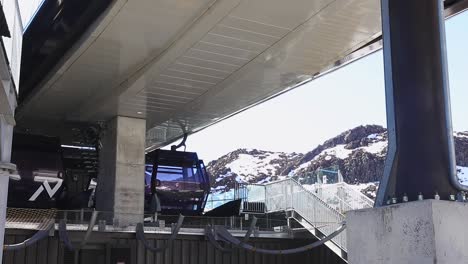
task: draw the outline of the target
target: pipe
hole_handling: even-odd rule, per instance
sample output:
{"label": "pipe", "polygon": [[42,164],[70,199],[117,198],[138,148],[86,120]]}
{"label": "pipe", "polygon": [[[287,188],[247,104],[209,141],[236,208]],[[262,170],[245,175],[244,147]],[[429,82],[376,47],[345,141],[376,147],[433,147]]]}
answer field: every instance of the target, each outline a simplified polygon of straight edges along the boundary
{"label": "pipe", "polygon": [[225,227],[221,226],[215,227],[215,232],[224,239],[228,241],[238,247],[243,248],[250,251],[255,252],[266,254],[279,255],[283,255],[300,253],[317,247],[327,242],[345,230],[346,224],[342,222],[342,225],[332,233],[324,238],[311,244],[304,246],[292,249],[280,250],[273,250],[257,248],[251,245],[242,242],[238,239],[234,237],[227,231]]}
{"label": "pipe", "polygon": [[4,251],[13,251],[23,249],[29,246],[34,244],[48,236],[49,236],[49,232],[54,226],[54,222],[53,220],[49,220],[46,228],[42,230],[37,231],[33,236],[19,243],[6,245],[3,246]]}

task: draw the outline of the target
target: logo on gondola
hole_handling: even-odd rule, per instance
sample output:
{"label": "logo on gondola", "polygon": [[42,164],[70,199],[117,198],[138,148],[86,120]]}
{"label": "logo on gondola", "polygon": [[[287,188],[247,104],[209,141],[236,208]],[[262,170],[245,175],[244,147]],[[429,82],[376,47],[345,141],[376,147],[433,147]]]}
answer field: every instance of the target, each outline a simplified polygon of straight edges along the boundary
{"label": "logo on gondola", "polygon": [[55,194],[60,188],[62,184],[63,180],[61,179],[57,179],[53,181],[57,183],[55,185],[52,189],[47,180],[44,180],[43,183],[29,199],[29,201],[35,201],[41,193],[42,193],[45,189],[50,198],[53,198]]}

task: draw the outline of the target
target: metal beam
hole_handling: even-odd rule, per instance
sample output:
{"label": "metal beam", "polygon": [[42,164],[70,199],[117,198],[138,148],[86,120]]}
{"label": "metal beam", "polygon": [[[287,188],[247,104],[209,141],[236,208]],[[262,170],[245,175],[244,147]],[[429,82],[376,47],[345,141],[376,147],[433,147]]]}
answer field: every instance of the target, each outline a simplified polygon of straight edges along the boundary
{"label": "metal beam", "polygon": [[377,197],[376,206],[384,206],[389,198],[397,198],[399,202],[406,193],[410,201],[417,200],[419,192],[426,198],[434,198],[436,191],[444,201],[463,187],[456,181],[456,169],[453,136],[451,121],[449,90],[447,69],[443,2],[439,0],[382,0],[382,13],[385,79],[389,146],[384,174]]}

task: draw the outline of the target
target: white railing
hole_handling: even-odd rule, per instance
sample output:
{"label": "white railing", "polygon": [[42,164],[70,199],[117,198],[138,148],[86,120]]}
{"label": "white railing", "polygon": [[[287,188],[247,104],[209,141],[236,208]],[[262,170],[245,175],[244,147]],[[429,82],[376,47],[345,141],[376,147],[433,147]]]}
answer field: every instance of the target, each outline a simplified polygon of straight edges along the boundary
{"label": "white railing", "polygon": [[369,198],[360,192],[356,190],[349,185],[343,182],[339,183],[333,184],[322,184],[306,185],[305,187],[333,208],[343,213],[351,210],[355,210],[373,207],[373,201]]}
{"label": "white railing", "polygon": [[353,210],[360,209],[368,208],[372,208],[374,205],[374,201],[359,191],[351,187],[347,184],[343,182],[344,183],[339,183],[339,192],[340,198],[350,204]]}
{"label": "white railing", "polygon": [[13,81],[18,93],[20,73],[21,57],[22,47],[23,27],[18,4],[17,0],[1,0],[2,5],[6,20],[10,33],[11,37],[2,37],[3,44],[10,68]]}
{"label": "white railing", "polygon": [[[299,215],[308,225],[313,227],[311,233],[317,230],[322,234],[326,236],[334,232],[344,220],[344,215],[347,211],[373,207],[373,201],[362,193],[354,189],[345,183],[329,184],[304,185],[299,184],[296,180],[290,178],[261,185],[253,184],[248,186],[248,195],[247,200],[250,202],[265,202],[265,212],[269,213],[283,211],[292,211]],[[346,233],[343,232],[331,240],[335,245],[345,251],[347,250],[346,239]]]}
{"label": "white railing", "polygon": [[[265,202],[267,212],[271,212],[292,210],[299,215],[306,221],[321,233],[326,236],[334,232],[343,220],[345,216],[330,206],[313,193],[306,189],[294,180],[290,179],[283,180],[265,184]],[[336,245],[346,251],[346,235],[344,232],[332,239],[332,240]]]}

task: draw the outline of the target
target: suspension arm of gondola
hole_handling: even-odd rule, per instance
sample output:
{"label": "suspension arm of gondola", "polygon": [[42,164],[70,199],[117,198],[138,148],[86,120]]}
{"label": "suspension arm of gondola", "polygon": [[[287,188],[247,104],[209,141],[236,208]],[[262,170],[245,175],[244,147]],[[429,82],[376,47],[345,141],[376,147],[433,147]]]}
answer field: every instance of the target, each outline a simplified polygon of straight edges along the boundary
{"label": "suspension arm of gondola", "polygon": [[80,249],[84,247],[87,243],[95,226],[98,215],[98,211],[93,211],[90,222],[84,237],[80,244],[78,248],[74,248],[68,237],[66,221],[62,219],[59,223],[59,237],[62,242],[70,250]]}
{"label": "suspension arm of gondola", "polygon": [[136,227],[136,238],[143,243],[144,247],[148,250],[152,252],[161,252],[167,249],[172,242],[174,241],[178,234],[183,223],[184,217],[183,215],[179,215],[178,221],[173,229],[170,237],[163,246],[158,248],[151,246],[149,242],[146,238],[144,232],[143,224],[142,223],[138,223]]}
{"label": "suspension arm of gondola", "polygon": [[61,219],[59,223],[59,238],[61,242],[65,245],[68,250],[73,251],[74,249],[74,248],[70,241],[67,232],[67,228],[66,221],[65,219]]}
{"label": "suspension arm of gondola", "polygon": [[[232,250],[228,248],[226,248],[220,245],[218,241],[217,241],[215,237],[215,232],[217,231],[214,231],[215,227],[208,225],[205,228],[205,235],[208,239],[209,242],[217,249],[225,253],[229,253],[233,251]],[[225,242],[227,242],[226,240]]]}
{"label": "suspension arm of gondola", "polygon": [[175,151],[179,148],[183,146],[185,147],[186,146],[186,142],[188,135],[188,133],[184,132],[183,138],[181,142],[177,145],[172,145],[171,148],[172,151]]}
{"label": "suspension arm of gondola", "polygon": [[250,237],[254,230],[256,226],[257,220],[258,219],[254,216],[253,215],[252,222],[250,224],[249,228],[244,238],[243,243],[247,243],[249,241]]}
{"label": "suspension arm of gondola", "polygon": [[86,244],[90,237],[96,222],[98,214],[98,211],[93,211],[90,222],[88,226],[87,230],[83,239],[81,243],[80,244],[80,248],[83,248]]}

